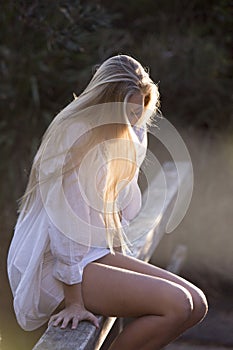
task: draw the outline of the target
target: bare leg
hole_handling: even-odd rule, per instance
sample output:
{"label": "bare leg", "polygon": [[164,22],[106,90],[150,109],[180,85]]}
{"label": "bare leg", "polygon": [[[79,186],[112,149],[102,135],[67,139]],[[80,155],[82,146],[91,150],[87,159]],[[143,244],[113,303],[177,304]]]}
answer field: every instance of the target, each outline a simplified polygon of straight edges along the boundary
{"label": "bare leg", "polygon": [[208,306],[206,298],[203,292],[197,287],[191,283],[181,277],[162,269],[150,264],[131,257],[125,256],[117,252],[114,256],[110,254],[98,260],[100,263],[125,269],[160,278],[173,282],[183,287],[188,290],[192,297],[193,303],[193,308],[191,316],[186,324],[188,328],[197,323],[201,321],[205,316],[208,310]]}
{"label": "bare leg", "polygon": [[[91,311],[97,314],[102,314],[107,316],[130,317],[136,318],[118,337],[112,346],[110,350],[136,350],[152,350],[160,349],[181,333],[188,326],[184,326],[191,317],[193,310],[193,299],[191,293],[180,284],[158,277],[148,273],[139,273],[134,271],[137,267],[138,260],[123,257],[120,253],[115,256],[107,256],[101,259],[96,263],[92,263],[87,266],[84,271],[83,282],[83,295],[85,306]],[[123,266],[109,266],[114,264]]]}

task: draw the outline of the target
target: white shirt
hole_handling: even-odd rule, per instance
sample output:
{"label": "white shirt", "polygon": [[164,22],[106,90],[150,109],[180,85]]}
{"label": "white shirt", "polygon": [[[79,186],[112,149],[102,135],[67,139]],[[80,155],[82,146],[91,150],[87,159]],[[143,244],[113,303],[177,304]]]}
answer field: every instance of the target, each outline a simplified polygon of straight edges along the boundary
{"label": "white shirt", "polygon": [[[8,258],[8,272],[10,284],[14,299],[14,308],[17,320],[21,327],[26,330],[34,330],[47,322],[51,314],[58,306],[64,298],[63,287],[62,282],[69,284],[81,283],[82,279],[83,270],[87,264],[100,258],[109,253],[109,249],[105,247],[88,246],[72,239],[58,229],[49,216],[43,204],[39,190],[38,190],[34,201],[28,213],[22,218],[22,212],[19,216],[14,230],[14,234],[9,251]],[[66,196],[73,210],[83,217],[88,216],[88,220],[94,226],[99,219],[96,211],[88,206],[79,195],[80,190],[76,181],[75,187],[67,187]],[[122,211],[122,222],[126,225],[138,214],[141,204],[141,193],[137,183],[138,171],[137,171],[134,178],[127,187],[130,189],[122,199],[127,202],[127,193],[130,192],[130,202]],[[143,147],[140,152],[141,164],[145,156],[147,143],[147,138],[145,133],[142,141]]]}

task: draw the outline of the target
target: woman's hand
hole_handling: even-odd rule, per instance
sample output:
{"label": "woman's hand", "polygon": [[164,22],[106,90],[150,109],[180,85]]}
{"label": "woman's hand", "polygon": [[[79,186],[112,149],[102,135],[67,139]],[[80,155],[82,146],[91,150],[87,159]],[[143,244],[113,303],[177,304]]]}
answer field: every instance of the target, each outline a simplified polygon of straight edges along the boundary
{"label": "woman's hand", "polygon": [[67,306],[61,311],[57,314],[53,315],[50,319],[48,325],[58,326],[60,324],[62,329],[66,328],[69,322],[71,321],[71,327],[72,329],[76,329],[80,321],[85,320],[87,320],[94,324],[98,329],[99,327],[98,320],[96,316],[94,316],[91,312],[87,311],[83,305],[74,303]]}

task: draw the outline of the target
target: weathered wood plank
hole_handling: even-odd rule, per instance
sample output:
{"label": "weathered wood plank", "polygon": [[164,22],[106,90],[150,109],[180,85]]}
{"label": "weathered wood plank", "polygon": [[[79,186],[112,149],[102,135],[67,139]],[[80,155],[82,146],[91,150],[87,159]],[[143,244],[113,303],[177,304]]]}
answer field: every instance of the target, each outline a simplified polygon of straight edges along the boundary
{"label": "weathered wood plank", "polygon": [[53,350],[54,349],[59,350],[63,350],[80,349],[78,350],[94,349],[94,345],[100,347],[103,341],[104,340],[100,341],[101,339],[105,339],[115,321],[115,318],[105,318],[101,316],[98,316],[99,324],[100,325],[99,329],[95,329],[97,328],[89,322],[84,321],[80,323],[77,330],[73,330],[68,327],[66,329],[62,329],[58,327],[49,326],[44,334],[33,349]]}
{"label": "weathered wood plank", "polygon": [[[178,188],[178,184],[176,180],[176,171],[174,166],[170,163],[165,166],[164,170],[166,179],[167,193],[166,200],[165,200],[161,217],[156,222],[154,218],[156,203],[147,209],[146,213],[142,211],[138,216],[137,220],[133,221],[130,227],[131,232],[150,227],[152,228],[140,237],[136,242],[132,255],[137,258],[145,261],[149,261],[153,253],[165,232],[165,226],[170,216],[176,197]],[[98,317],[100,328],[96,329],[93,325],[86,321],[81,322],[76,330],[72,330],[68,327],[63,330],[58,327],[49,327],[34,347],[33,350],[99,350],[114,323],[117,318],[105,318],[99,315]],[[158,173],[150,185],[149,191],[156,191],[156,199],[160,195],[159,190],[156,185]],[[181,182],[185,181],[188,176],[186,164],[184,162],[183,172],[181,175]],[[147,195],[147,190],[142,194],[144,199]],[[163,188],[161,191],[161,195],[163,195]]]}

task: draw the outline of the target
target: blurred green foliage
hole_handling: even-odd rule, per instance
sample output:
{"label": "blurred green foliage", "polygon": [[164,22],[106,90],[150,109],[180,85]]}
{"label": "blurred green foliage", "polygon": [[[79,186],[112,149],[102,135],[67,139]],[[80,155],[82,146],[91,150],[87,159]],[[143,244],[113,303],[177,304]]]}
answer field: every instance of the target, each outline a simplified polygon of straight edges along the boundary
{"label": "blurred green foliage", "polygon": [[[0,38],[1,82],[0,98],[1,98],[0,146],[3,160],[0,165],[2,174],[1,179],[1,184],[10,184],[16,198],[21,194],[28,175],[29,165],[35,153],[43,133],[55,114],[66,104],[71,101],[73,91],[78,92],[83,89],[88,79],[91,75],[91,67],[98,59],[98,52],[101,48],[102,34],[103,29],[108,31],[112,18],[106,12],[105,8],[94,2],[82,1],[18,1],[10,0],[1,4],[0,18],[1,26]],[[14,184],[17,178],[17,186]]]}
{"label": "blurred green foliage", "polygon": [[[119,0],[112,5],[114,11],[121,13],[121,17],[117,21],[118,25],[133,34],[132,53],[146,65],[150,67],[152,77],[159,84],[162,100],[162,113],[176,124],[192,125],[209,129],[218,129],[225,130],[233,127],[232,102],[232,35],[233,23],[232,10],[233,2],[228,0],[194,0],[190,1],[184,0],[143,0],[131,0],[127,1]],[[109,1],[104,0],[106,7]]]}
{"label": "blurred green foliage", "polygon": [[149,66],[152,77],[155,82],[159,82],[163,114],[175,124],[192,125],[208,129],[223,130],[233,128],[233,119],[231,111],[232,97],[232,81],[231,32],[233,21],[231,14],[232,0],[192,0],[127,0],[110,1],[106,0],[60,0],[56,1],[34,0],[9,0],[1,3],[0,20],[1,25],[0,38],[0,62],[1,84],[0,94],[1,104],[0,135],[1,165],[2,200],[17,198],[21,195],[27,180],[30,165],[43,133],[55,114],[71,100],[73,91],[77,94],[85,87],[92,75],[93,66],[114,54],[127,53],[138,59],[145,66]]}

